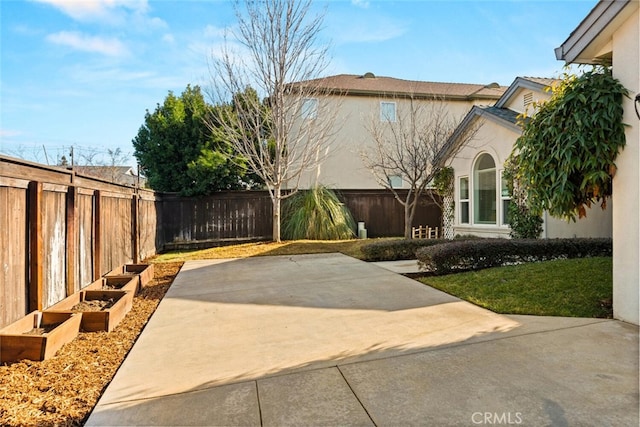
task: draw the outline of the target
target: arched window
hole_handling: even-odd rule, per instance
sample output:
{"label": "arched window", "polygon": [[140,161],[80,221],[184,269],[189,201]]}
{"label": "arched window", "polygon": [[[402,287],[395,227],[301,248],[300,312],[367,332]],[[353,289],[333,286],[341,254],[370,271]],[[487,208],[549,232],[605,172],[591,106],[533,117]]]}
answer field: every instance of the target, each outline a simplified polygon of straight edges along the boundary
{"label": "arched window", "polygon": [[494,160],[490,155],[485,153],[478,158],[474,167],[473,191],[474,221],[475,224],[496,224],[496,202],[497,198],[496,193],[496,168]]}

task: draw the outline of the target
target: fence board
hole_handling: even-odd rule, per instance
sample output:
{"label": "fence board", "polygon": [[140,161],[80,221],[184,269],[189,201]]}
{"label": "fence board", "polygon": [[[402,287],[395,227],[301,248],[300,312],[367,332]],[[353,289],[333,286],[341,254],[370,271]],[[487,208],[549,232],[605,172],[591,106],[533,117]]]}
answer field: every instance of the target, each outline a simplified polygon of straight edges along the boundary
{"label": "fence board", "polygon": [[44,256],[43,261],[43,299],[42,304],[43,308],[47,308],[63,299],[67,296],[66,285],[66,193],[55,191],[43,191],[42,198],[42,231]]}
{"label": "fence board", "polygon": [[0,256],[2,260],[2,268],[0,272],[0,326],[14,322],[24,315],[28,308],[27,294],[26,290],[28,285],[27,242],[27,192],[25,188],[13,188],[0,186],[0,230],[2,230],[2,239],[0,239]]}

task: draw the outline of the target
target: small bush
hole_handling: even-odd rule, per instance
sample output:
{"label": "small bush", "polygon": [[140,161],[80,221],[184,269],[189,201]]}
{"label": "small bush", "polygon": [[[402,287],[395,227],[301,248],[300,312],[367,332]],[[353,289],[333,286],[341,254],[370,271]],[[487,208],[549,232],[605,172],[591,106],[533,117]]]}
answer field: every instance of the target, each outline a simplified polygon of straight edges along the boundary
{"label": "small bush", "polygon": [[441,239],[399,239],[395,240],[388,240],[380,241],[364,245],[361,249],[366,261],[385,261],[408,260],[416,259],[416,250],[420,248],[451,242],[451,240]]}
{"label": "small bush", "polygon": [[544,239],[540,240],[526,239],[491,239],[455,241],[450,244],[419,248],[415,253],[421,269],[438,274],[446,274],[471,270],[477,270],[505,265],[556,259],[608,256],[612,256],[612,239],[592,239],[577,238],[573,239]]}

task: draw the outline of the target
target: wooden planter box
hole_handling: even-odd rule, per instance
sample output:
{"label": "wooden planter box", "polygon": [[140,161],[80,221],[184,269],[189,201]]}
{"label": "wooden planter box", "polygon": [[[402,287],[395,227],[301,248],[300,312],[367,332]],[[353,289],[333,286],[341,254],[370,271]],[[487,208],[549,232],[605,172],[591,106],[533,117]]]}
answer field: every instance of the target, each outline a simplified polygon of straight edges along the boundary
{"label": "wooden planter box", "polygon": [[[82,313],[55,313],[34,311],[21,319],[5,327],[0,330],[0,363],[13,362],[25,359],[40,361],[50,358],[65,344],[71,341],[78,335],[81,323]],[[46,331],[35,332],[36,328],[42,328]]]}
{"label": "wooden planter box", "polygon": [[[46,311],[70,313],[77,312],[82,312],[81,330],[89,332],[100,331],[112,331],[130,310],[132,306],[134,293],[127,291],[87,290],[83,290],[68,297],[47,309]],[[98,311],[74,311],[73,307],[80,303],[95,300],[108,300],[112,298],[116,300],[114,304],[109,308]]]}
{"label": "wooden planter box", "polygon": [[140,286],[144,286],[153,279],[154,275],[154,264],[124,264],[112,270],[103,277],[120,276],[138,276],[139,278]]}
{"label": "wooden planter box", "polygon": [[127,276],[105,276],[93,282],[84,288],[83,290],[113,290],[130,291],[135,295],[139,288],[139,276],[125,275]]}

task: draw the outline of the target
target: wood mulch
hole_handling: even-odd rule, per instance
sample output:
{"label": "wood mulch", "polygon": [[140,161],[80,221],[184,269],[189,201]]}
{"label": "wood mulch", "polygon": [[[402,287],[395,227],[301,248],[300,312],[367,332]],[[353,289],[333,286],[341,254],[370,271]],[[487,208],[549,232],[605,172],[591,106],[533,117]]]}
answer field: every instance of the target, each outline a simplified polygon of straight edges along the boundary
{"label": "wood mulch", "polygon": [[144,287],[134,299],[132,309],[112,332],[98,332],[80,333],[77,338],[63,347],[53,358],[41,362],[25,360],[12,364],[0,366],[0,426],[81,426],[86,420],[132,346],[171,284],[183,264],[182,262],[156,263],[154,267],[155,278]]}

